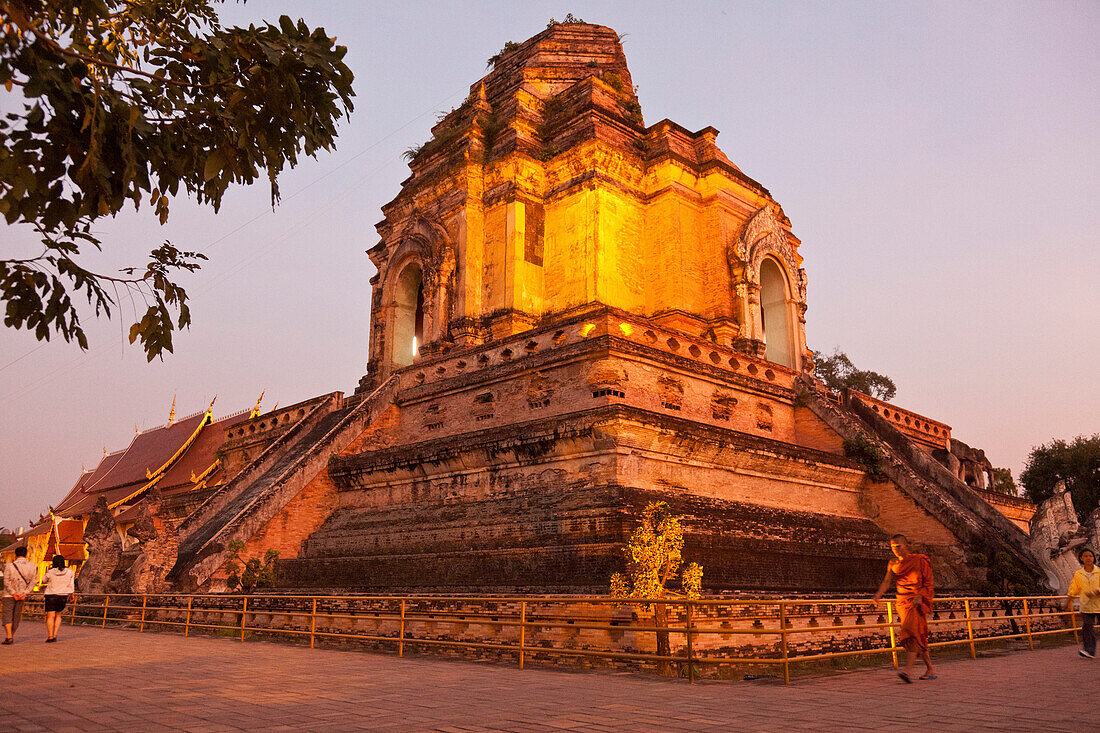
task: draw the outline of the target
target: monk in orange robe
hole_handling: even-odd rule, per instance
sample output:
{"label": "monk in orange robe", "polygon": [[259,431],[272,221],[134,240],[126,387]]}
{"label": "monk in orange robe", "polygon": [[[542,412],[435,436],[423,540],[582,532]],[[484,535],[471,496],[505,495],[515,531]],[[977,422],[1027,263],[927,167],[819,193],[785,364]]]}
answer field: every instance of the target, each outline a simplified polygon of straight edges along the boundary
{"label": "monk in orange robe", "polygon": [[891,549],[896,558],[888,564],[886,575],[873,600],[879,602],[892,583],[896,583],[896,606],[900,623],[899,644],[907,650],[907,662],[905,670],[897,674],[906,684],[911,682],[916,658],[919,654],[927,669],[921,680],[936,679],[928,649],[928,620],[934,596],[932,567],[927,556],[910,552],[907,540],[904,535],[898,534],[891,538]]}

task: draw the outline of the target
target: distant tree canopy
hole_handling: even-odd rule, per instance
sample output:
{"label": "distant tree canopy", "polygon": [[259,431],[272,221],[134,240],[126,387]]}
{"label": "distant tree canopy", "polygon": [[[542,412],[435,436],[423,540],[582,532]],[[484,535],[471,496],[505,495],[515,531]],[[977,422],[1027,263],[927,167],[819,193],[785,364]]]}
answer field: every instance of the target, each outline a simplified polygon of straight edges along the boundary
{"label": "distant tree canopy", "polygon": [[859,391],[876,398],[888,401],[896,395],[896,384],[888,377],[873,371],[857,369],[844,352],[836,348],[832,354],[827,356],[822,352],[815,352],[814,363],[815,367],[814,374],[822,380],[830,390],[839,392],[846,388]]}
{"label": "distant tree canopy", "polygon": [[1014,480],[1010,469],[1006,468],[993,468],[993,481],[990,490],[999,493],[1010,496],[1019,496],[1019,490]]}
{"label": "distant tree canopy", "polygon": [[222,28],[214,7],[220,0],[0,0],[0,83],[6,90],[5,108],[18,110],[0,118],[0,213],[9,225],[27,225],[35,231],[43,250],[36,256],[16,258],[0,249],[0,300],[5,308],[4,326],[32,330],[40,341],[56,333],[86,349],[88,343],[72,298],[85,297],[95,313],[109,318],[122,297],[136,303],[130,343],[140,339],[148,360],[172,350],[172,332],[191,323],[185,290],[173,280],[182,271],[196,270],[205,256],[164,243],[152,250],[144,267],[123,268],[121,276],[96,273],[81,264],[81,249],[103,248],[94,223],[119,213],[127,203],[148,203],[162,224],[168,219],[170,199],[182,194],[218,209],[229,184],[268,179],[273,206],[279,196],[277,176],[300,157],[333,148],[338,120],[352,112],[352,73],[342,60],[347,51],[323,31],[283,16],[276,25]]}
{"label": "distant tree canopy", "polygon": [[1089,436],[1078,436],[1070,442],[1059,439],[1032,449],[1025,468],[1019,476],[1027,498],[1037,504],[1051,497],[1058,480],[1064,480],[1081,522],[1100,504],[1100,433]]}

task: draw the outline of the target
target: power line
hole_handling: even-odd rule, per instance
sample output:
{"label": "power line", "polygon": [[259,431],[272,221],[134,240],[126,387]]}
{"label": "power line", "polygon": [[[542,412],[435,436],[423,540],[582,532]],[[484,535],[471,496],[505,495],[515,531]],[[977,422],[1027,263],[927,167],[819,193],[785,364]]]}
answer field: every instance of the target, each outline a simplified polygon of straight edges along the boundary
{"label": "power line", "polygon": [[30,351],[0,367],[0,372],[28,357],[34,353],[45,347],[46,343],[42,342]]}

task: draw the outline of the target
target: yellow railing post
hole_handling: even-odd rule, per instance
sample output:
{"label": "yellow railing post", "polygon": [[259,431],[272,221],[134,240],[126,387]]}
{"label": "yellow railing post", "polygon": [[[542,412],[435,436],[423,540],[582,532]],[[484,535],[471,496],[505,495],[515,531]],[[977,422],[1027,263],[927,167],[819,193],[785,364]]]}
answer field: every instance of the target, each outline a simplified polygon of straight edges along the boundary
{"label": "yellow railing post", "polygon": [[689,684],[693,684],[695,680],[694,665],[693,642],[693,613],[692,615],[693,604],[689,599],[686,603],[686,640]]}
{"label": "yellow railing post", "polygon": [[103,617],[101,625],[101,628],[105,628],[107,617],[109,602],[109,594],[105,594],[104,602]]}
{"label": "yellow railing post", "polygon": [[898,657],[896,646],[896,635],[893,618],[893,601],[887,601],[887,621],[889,625],[889,636],[893,666],[895,670],[899,668]]}
{"label": "yellow railing post", "polygon": [[965,608],[965,616],[967,628],[970,650],[972,659],[976,659],[976,650],[974,640],[970,602],[969,598],[964,600]]}
{"label": "yellow railing post", "polygon": [[312,600],[310,631],[310,647],[312,650],[315,646],[316,613],[317,605],[317,599],[315,596]]}
{"label": "yellow railing post", "polygon": [[779,607],[781,644],[784,678],[784,683],[790,685],[789,657],[788,655],[786,606],[786,602],[780,602]]}
{"label": "yellow railing post", "polygon": [[406,601],[405,599],[401,599],[400,612],[399,637],[399,644],[398,649],[399,653],[399,657],[403,657],[403,653],[405,633]]}
{"label": "yellow railing post", "polygon": [[70,619],[70,626],[74,625],[76,608],[79,596],[74,592],[73,597],[73,602],[71,610]]}
{"label": "yellow railing post", "polygon": [[141,620],[139,627],[139,633],[143,632],[146,615],[147,599],[147,595],[143,595],[143,602]]}
{"label": "yellow railing post", "polygon": [[1023,601],[1023,609],[1027,634],[1029,645],[1029,649],[1034,650],[1031,619],[1028,600],[1025,598]]}
{"label": "yellow railing post", "polygon": [[523,670],[525,662],[525,649],[526,615],[526,601],[521,601],[520,627],[519,648],[519,668]]}
{"label": "yellow railing post", "polygon": [[188,595],[188,603],[186,616],[185,621],[185,637],[189,636],[189,628],[192,610],[192,604],[193,596]]}
{"label": "yellow railing post", "polygon": [[243,643],[245,636],[245,631],[248,603],[248,598],[246,595],[243,599],[241,623],[240,626],[240,639]]}

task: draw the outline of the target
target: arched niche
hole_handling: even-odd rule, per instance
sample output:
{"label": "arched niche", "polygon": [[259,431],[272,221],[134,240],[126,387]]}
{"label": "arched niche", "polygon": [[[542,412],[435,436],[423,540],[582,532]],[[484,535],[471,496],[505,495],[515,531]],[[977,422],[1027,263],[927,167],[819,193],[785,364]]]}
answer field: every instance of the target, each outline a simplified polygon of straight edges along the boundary
{"label": "arched niche", "polygon": [[395,284],[393,306],[393,322],[391,342],[391,361],[394,368],[406,366],[412,363],[424,338],[424,298],[423,275],[420,264],[414,260],[405,265],[398,276]]}
{"label": "arched niche", "polygon": [[795,368],[795,331],[792,312],[790,287],[788,279],[781,265],[772,257],[764,257],[760,267],[760,300],[761,322],[766,348],[765,359],[789,368]]}

